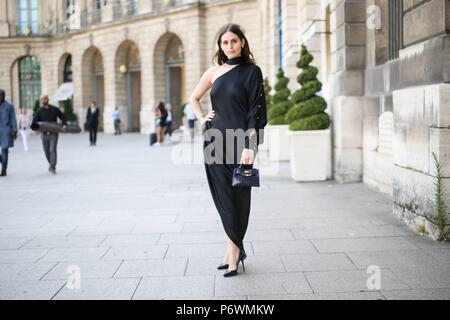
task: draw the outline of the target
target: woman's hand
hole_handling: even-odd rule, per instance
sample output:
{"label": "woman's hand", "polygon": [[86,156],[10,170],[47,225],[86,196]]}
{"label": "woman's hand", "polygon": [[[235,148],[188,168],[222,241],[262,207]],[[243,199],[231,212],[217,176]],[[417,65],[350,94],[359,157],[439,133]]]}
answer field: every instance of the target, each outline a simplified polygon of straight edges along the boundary
{"label": "woman's hand", "polygon": [[206,123],[207,121],[211,121],[215,115],[215,113],[213,109],[212,111],[208,112],[209,113],[205,116],[207,117],[201,117],[200,120],[200,124],[202,125]]}
{"label": "woman's hand", "polygon": [[250,149],[248,149],[244,148],[241,155],[241,159],[240,163],[245,165],[249,165],[253,163],[254,159],[254,150]]}

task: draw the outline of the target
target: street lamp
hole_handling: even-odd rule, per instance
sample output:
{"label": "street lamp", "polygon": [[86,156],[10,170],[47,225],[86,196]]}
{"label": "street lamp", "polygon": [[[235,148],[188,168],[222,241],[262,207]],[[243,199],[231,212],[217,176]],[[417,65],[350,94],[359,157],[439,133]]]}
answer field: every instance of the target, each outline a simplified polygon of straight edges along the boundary
{"label": "street lamp", "polygon": [[120,73],[122,74],[126,74],[128,70],[127,66],[125,65],[120,65],[119,70]]}

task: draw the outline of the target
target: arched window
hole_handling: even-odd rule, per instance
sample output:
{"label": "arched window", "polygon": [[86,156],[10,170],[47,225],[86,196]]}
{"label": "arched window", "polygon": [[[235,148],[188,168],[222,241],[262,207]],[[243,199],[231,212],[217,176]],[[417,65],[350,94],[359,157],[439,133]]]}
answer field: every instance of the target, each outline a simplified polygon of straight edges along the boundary
{"label": "arched window", "polygon": [[25,35],[34,34],[39,34],[39,23],[38,4],[38,0],[17,0],[18,25],[18,32]]}
{"label": "arched window", "polygon": [[32,109],[36,100],[40,100],[39,99],[41,92],[41,71],[40,64],[37,58],[32,56],[28,56],[23,58],[19,61],[19,79],[20,101],[20,107],[23,107]]}
{"label": "arched window", "polygon": [[184,60],[184,51],[183,46],[181,42],[178,37],[172,37],[172,38],[169,42],[165,53],[165,57],[166,63],[177,62]]}
{"label": "arched window", "polygon": [[63,76],[63,82],[72,82],[72,60],[71,55],[69,55],[66,60],[64,67]]}

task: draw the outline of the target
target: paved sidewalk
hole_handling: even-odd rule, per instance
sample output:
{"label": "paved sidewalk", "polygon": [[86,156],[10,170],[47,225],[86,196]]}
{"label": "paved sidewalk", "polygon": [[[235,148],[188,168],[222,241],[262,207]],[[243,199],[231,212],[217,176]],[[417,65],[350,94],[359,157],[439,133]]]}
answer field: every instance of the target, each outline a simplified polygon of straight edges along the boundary
{"label": "paved sidewalk", "polygon": [[[226,279],[215,268],[221,261],[225,248],[222,227],[210,195],[202,164],[174,165],[170,157],[191,144],[185,143],[149,148],[147,135],[131,134],[116,136],[99,134],[98,147],[89,147],[87,134],[60,136],[57,175],[49,174],[39,138],[33,135],[30,151],[25,154],[19,140],[10,155],[9,176],[0,180],[0,299],[450,299],[450,243],[439,244],[417,236],[391,214],[391,201],[361,184],[315,183],[296,183],[289,179],[289,167],[283,162],[277,175],[265,174],[262,178],[262,186],[253,190],[250,223],[245,243],[248,254],[245,273]],[[367,286],[369,265],[381,274],[381,290],[372,290]],[[82,280],[77,282],[78,271]]]}

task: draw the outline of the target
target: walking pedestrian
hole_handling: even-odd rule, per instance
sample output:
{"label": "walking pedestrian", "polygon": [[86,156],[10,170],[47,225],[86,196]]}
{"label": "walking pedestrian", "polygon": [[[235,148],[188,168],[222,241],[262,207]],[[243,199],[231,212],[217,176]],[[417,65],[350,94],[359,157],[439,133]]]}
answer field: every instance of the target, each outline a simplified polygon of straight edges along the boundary
{"label": "walking pedestrian", "polygon": [[120,129],[121,121],[121,115],[118,107],[116,107],[112,114],[114,125],[115,132],[114,135],[121,135],[121,127]]}
{"label": "walking pedestrian", "polygon": [[96,146],[98,128],[99,124],[99,108],[98,110],[96,101],[92,101],[90,107],[88,108],[86,120],[89,129],[89,133],[90,145],[92,146]]}
{"label": "walking pedestrian", "polygon": [[166,129],[165,134],[169,134],[169,141],[171,141],[172,134],[173,130],[173,117],[172,108],[171,104],[167,103],[165,107],[166,107],[167,115],[166,125]]}
{"label": "walking pedestrian", "polygon": [[187,121],[187,127],[188,127],[190,131],[191,143],[195,142],[194,141],[195,127],[195,123],[197,120],[197,118],[194,112],[190,103],[187,103],[185,106],[183,111],[186,119]]}
{"label": "walking pedestrian", "polygon": [[159,146],[163,143],[164,139],[165,132],[167,124],[167,110],[166,110],[164,102],[160,101],[156,103],[155,112],[156,125],[157,143],[155,143],[155,146]]}
{"label": "walking pedestrian", "polygon": [[21,135],[24,148],[24,149],[27,153],[29,149],[28,145],[28,141],[30,134],[30,128],[32,120],[30,116],[27,113],[27,109],[23,107],[21,108],[20,109],[20,113],[18,117],[18,127],[20,135]]}
{"label": "walking pedestrian", "polygon": [[17,125],[15,112],[14,107],[12,104],[5,100],[6,94],[4,90],[0,89],[0,142],[1,156],[0,154],[1,171],[0,176],[6,176],[7,172],[9,152],[9,148],[14,147],[14,141],[17,137]]}
{"label": "walking pedestrian", "polygon": [[[49,99],[48,95],[43,94],[40,99],[42,104],[38,110],[32,122],[31,128],[36,130],[40,128],[38,122],[42,122],[57,123],[59,118],[62,122],[64,126],[59,130],[64,133],[67,122],[66,118],[59,108],[49,104]],[[44,129],[41,132],[41,137],[42,143],[46,158],[49,164],[49,172],[56,174],[57,154],[57,147],[59,136],[59,132],[55,132]]]}

